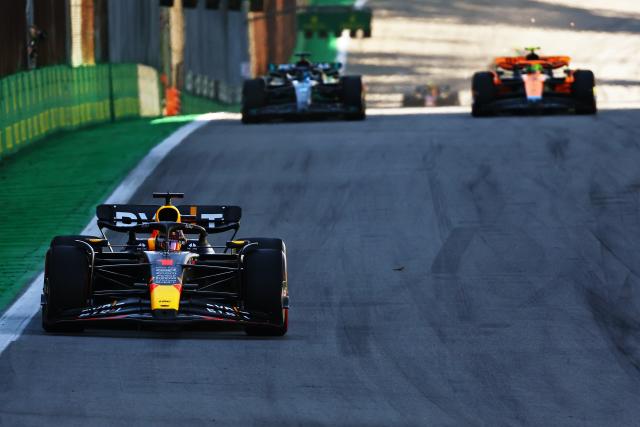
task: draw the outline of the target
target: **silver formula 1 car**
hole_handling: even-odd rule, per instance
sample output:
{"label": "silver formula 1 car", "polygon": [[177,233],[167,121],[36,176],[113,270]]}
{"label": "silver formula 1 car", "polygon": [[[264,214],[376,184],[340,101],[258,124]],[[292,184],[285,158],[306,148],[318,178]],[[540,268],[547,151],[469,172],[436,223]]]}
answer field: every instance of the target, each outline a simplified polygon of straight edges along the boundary
{"label": "silver formula 1 car", "polygon": [[344,76],[340,75],[341,63],[313,63],[308,60],[309,54],[301,52],[299,61],[293,64],[272,65],[268,76],[245,81],[243,88],[242,123],[257,123],[265,120],[279,118],[343,117],[349,120],[364,120],[366,115],[363,84],[360,76]]}

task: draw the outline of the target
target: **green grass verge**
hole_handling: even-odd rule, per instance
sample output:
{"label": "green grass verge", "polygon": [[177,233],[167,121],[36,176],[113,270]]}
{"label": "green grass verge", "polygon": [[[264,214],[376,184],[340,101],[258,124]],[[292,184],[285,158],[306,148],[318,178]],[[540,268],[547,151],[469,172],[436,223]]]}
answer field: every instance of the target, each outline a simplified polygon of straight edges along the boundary
{"label": "green grass verge", "polygon": [[39,141],[0,161],[0,205],[4,213],[0,222],[0,313],[13,300],[27,282],[31,280],[42,269],[44,256],[53,235],[78,234],[95,214],[95,206],[104,200],[117,186],[128,172],[147,154],[149,150],[186,122],[177,120],[167,120],[136,119],[111,124],[101,125],[77,131],[60,133]]}
{"label": "green grass verge", "polygon": [[240,105],[228,104],[206,98],[193,95],[183,91],[181,94],[181,113],[184,115],[199,114],[211,112],[219,112],[223,111],[228,112],[240,112]]}

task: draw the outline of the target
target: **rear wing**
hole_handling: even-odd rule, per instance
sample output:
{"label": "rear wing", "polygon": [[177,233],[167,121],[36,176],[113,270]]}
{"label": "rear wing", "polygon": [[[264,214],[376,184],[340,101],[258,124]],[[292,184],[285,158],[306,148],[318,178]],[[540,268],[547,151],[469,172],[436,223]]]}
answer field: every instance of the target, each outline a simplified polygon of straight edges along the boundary
{"label": "rear wing", "polygon": [[[210,233],[218,233],[230,230],[238,230],[241,217],[241,208],[237,206],[217,205],[176,205],[181,215],[182,222],[196,224],[203,227]],[[98,226],[118,231],[126,232],[130,228],[136,225],[154,221],[156,212],[161,205],[106,204],[96,207],[96,214],[98,221]]]}
{"label": "rear wing", "polygon": [[546,68],[550,68],[555,69],[567,66],[569,65],[571,59],[567,56],[542,56],[535,60],[529,60],[522,56],[520,57],[499,57],[494,60],[497,67],[507,70],[512,70],[518,66],[524,66],[538,64]]}

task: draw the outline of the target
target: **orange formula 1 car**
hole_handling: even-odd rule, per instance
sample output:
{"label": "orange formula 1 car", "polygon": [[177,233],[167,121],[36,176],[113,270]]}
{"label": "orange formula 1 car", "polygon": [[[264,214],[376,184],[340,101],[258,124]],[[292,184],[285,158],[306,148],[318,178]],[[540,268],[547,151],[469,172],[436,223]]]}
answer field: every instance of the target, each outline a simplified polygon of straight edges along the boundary
{"label": "orange formula 1 car", "polygon": [[540,48],[525,48],[529,52],[526,56],[510,57],[500,57],[495,59],[495,71],[474,73],[472,84],[473,99],[472,112],[473,117],[487,116],[502,113],[516,113],[573,111],[578,114],[595,114],[597,110],[594,88],[595,80],[593,72],[588,70],[575,70],[569,69],[570,58],[565,56],[540,56],[535,52]]}

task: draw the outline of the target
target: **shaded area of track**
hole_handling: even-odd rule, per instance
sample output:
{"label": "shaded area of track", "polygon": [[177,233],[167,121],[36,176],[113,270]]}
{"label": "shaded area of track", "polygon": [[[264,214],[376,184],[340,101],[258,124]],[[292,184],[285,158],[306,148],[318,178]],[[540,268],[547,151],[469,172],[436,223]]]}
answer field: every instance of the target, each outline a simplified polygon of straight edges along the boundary
{"label": "shaded area of track", "polygon": [[185,191],[191,203],[234,203],[244,206],[244,235],[282,236],[288,243],[292,306],[290,334],[283,339],[251,339],[236,331],[193,331],[175,332],[91,330],[81,336],[44,336],[35,318],[25,334],[0,356],[0,425],[114,425],[118,424],[191,425],[515,425],[632,425],[640,414],[639,251],[640,132],[636,125],[640,111],[605,111],[596,118],[564,116],[472,120],[466,114],[395,116],[375,116],[362,123],[330,122],[242,126],[236,121],[218,121],[197,132],[164,161],[133,201],[149,203],[151,191]]}

